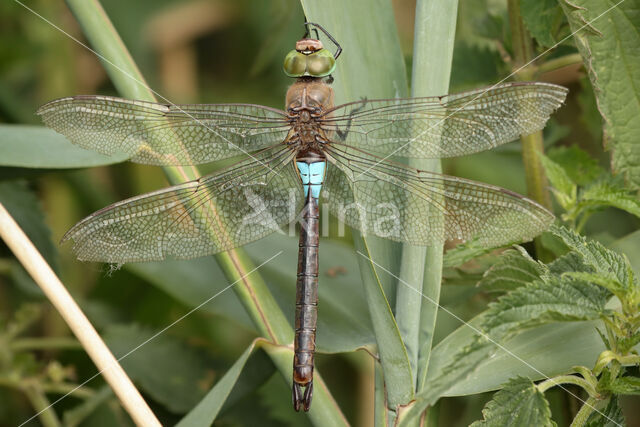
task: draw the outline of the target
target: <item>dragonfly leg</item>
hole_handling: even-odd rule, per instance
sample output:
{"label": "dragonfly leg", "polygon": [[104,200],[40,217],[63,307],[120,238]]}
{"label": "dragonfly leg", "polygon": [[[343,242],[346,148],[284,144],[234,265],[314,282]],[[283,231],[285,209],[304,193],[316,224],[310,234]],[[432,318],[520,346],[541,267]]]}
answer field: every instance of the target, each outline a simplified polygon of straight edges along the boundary
{"label": "dragonfly leg", "polygon": [[[313,381],[308,383],[304,386],[294,381],[292,388],[292,397],[294,409],[297,413],[302,405],[303,411],[308,412],[310,407],[313,393]],[[302,391],[302,387],[305,387],[304,394]]]}
{"label": "dragonfly leg", "polygon": [[336,134],[337,134],[341,141],[345,141],[348,133],[350,129],[352,122],[352,116],[365,108],[367,102],[367,98],[365,97],[361,97],[362,104],[356,108],[352,109],[349,113],[350,118],[348,119],[346,127],[344,130],[339,130],[341,129],[336,130]]}

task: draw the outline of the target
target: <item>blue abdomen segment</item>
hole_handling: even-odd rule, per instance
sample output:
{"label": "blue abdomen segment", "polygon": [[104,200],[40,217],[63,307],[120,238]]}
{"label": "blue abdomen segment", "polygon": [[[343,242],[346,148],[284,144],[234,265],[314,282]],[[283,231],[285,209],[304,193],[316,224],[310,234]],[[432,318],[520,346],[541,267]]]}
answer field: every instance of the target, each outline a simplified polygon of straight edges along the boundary
{"label": "blue abdomen segment", "polygon": [[296,164],[298,168],[300,177],[304,188],[305,196],[307,196],[310,188],[312,197],[318,199],[324,179],[326,167],[326,161],[322,161],[311,163],[297,161]]}

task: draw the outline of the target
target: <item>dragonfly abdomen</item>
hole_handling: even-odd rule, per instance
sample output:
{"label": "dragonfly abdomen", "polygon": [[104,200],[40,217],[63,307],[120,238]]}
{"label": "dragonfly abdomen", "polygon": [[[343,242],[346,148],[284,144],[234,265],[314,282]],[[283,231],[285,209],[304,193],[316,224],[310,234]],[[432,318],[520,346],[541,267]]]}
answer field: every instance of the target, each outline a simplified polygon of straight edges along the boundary
{"label": "dragonfly abdomen", "polygon": [[304,189],[306,201],[302,216],[300,233],[297,282],[295,328],[293,371],[293,402],[295,410],[299,410],[300,405],[306,412],[310,406],[313,388],[313,373],[317,319],[318,283],[319,215],[318,199],[324,177],[326,162],[299,159],[296,162]]}

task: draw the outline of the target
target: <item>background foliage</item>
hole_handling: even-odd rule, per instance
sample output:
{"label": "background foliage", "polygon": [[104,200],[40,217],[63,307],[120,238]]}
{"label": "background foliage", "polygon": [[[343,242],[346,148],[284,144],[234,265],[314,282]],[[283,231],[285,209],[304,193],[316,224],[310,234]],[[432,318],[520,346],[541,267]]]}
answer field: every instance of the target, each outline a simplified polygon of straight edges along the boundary
{"label": "background foliage", "polygon": [[[424,394],[410,387],[416,402],[398,412],[384,410],[389,395],[404,396],[404,383],[381,394],[381,368],[368,353],[379,351],[365,288],[367,265],[361,271],[351,234],[322,241],[317,365],[331,395],[317,398],[313,405],[337,401],[333,419],[360,425],[382,424],[384,418],[412,424],[427,405],[433,405],[426,422],[433,425],[504,424],[505,417],[518,413],[522,423],[533,418],[512,408],[538,408],[538,424],[568,425],[580,412],[583,401],[599,395],[592,403],[614,421],[637,426],[637,361],[629,359],[637,342],[637,274],[639,270],[638,116],[640,4],[629,0],[595,22],[588,23],[617,3],[610,1],[521,0],[519,4],[522,22],[533,38],[532,53],[536,56],[560,41],[521,77],[563,84],[571,90],[566,104],[551,120],[543,136],[548,155],[540,159],[551,184],[556,215],[567,228],[557,227],[540,240],[548,259],[534,260],[534,245],[479,255],[472,247],[447,251],[438,316]],[[0,14],[0,198],[66,284],[116,354],[123,355],[231,283],[228,271],[212,258],[127,265],[114,272],[104,265],[79,263],[57,241],[69,227],[89,213],[115,201],[168,185],[160,168],[125,163],[71,147],[62,137],[41,127],[34,112],[44,101],[73,94],[121,94],[94,55],[15,2],[2,2]],[[150,86],[175,103],[202,102],[246,102],[281,107],[289,81],[281,71],[281,59],[300,35],[304,11],[298,2],[110,0],[102,5]],[[288,354],[281,346],[254,340],[263,333],[235,293],[225,292],[122,361],[124,366],[164,424],[202,425],[214,418],[221,425],[303,425],[327,421],[316,412],[308,416],[291,411],[289,380],[283,381],[277,359]],[[17,425],[95,374],[95,368],[41,292],[5,247],[0,245],[0,424]],[[336,76],[343,100],[382,96],[383,86],[375,83],[390,73],[407,73],[396,78],[405,91],[411,73],[414,4],[394,1],[395,28],[389,3],[380,1],[368,10],[317,9],[303,1],[307,15],[337,34],[345,49]],[[449,92],[491,85],[515,69],[517,54],[506,0],[460,0]],[[100,376],[72,393],[35,422],[47,425],[128,425],[132,423]],[[259,272],[285,319],[293,318],[297,238],[275,235],[245,247],[249,259],[257,266],[277,250],[284,252]],[[527,193],[520,145],[515,143],[487,152],[443,162],[444,172]],[[29,6],[73,36],[85,41],[79,24],[63,2],[34,1]],[[371,42],[357,26],[370,26],[379,38],[379,51],[360,48]],[[396,282],[379,278],[390,307],[395,307]],[[389,68],[363,67],[391,46],[394,57],[376,58]],[[351,71],[371,87],[364,93],[348,80]],[[557,375],[565,390],[537,380]],[[586,414],[585,422],[604,426],[606,418]],[[481,330],[504,347],[495,348],[475,332]],[[395,245],[382,248],[389,262],[396,260]],[[340,12],[354,22],[353,26],[340,25]],[[461,326],[460,318],[477,329]]]}

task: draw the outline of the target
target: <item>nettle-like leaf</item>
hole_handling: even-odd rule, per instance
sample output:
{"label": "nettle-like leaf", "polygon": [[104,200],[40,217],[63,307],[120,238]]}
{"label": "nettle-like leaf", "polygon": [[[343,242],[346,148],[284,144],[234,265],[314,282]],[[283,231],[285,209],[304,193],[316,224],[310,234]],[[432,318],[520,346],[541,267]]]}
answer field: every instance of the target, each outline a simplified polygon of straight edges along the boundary
{"label": "nettle-like leaf", "polygon": [[568,211],[572,209],[576,202],[577,196],[577,186],[562,167],[558,164],[542,154],[538,154],[546,174],[552,186],[553,193],[561,207],[566,211]]}
{"label": "nettle-like leaf", "polygon": [[551,412],[547,401],[532,381],[526,378],[519,377],[509,381],[504,388],[496,393],[491,401],[487,403],[482,411],[484,419],[473,423],[471,427],[509,426],[513,427],[520,426],[526,427],[533,426],[553,426],[557,425],[551,420]]}
{"label": "nettle-like leaf", "polygon": [[568,147],[564,146],[554,147],[546,153],[547,157],[562,168],[572,181],[581,186],[589,184],[601,177],[607,173],[604,168],[599,165],[597,160],[592,157],[585,151],[574,145]]}
{"label": "nettle-like leaf", "polygon": [[634,194],[610,181],[601,181],[590,186],[580,193],[579,204],[580,208],[597,208],[609,206],[623,210],[640,218],[640,199]]}
{"label": "nettle-like leaf", "polygon": [[562,16],[562,12],[556,0],[521,0],[520,4],[521,14],[526,27],[539,44],[545,47],[550,47],[555,44],[555,40],[553,36],[555,29],[561,21]]}
{"label": "nettle-like leaf", "polygon": [[492,338],[498,340],[503,340],[522,330],[548,323],[560,321],[581,321],[598,319],[603,313],[608,294],[596,285],[566,277],[550,276],[545,281],[537,280],[525,286],[519,288],[503,296],[489,306],[483,326],[484,330],[488,331]]}
{"label": "nettle-like leaf", "polygon": [[581,256],[584,264],[593,268],[595,272],[605,277],[615,279],[620,283],[626,286],[632,283],[631,271],[628,264],[622,255],[608,249],[598,242],[593,240],[589,241],[584,237],[564,227],[553,226],[549,229],[553,234],[561,239],[568,248],[574,251]]}
{"label": "nettle-like leaf", "polygon": [[624,174],[630,184],[636,188],[640,187],[640,146],[637,141],[640,130],[640,56],[640,8],[637,1],[625,1],[617,3],[598,0],[561,0],[560,4],[569,22],[574,39],[582,57],[597,98],[598,108],[605,122],[605,144],[613,151],[612,160],[613,169]]}
{"label": "nettle-like leaf", "polygon": [[484,274],[482,279],[478,282],[478,286],[482,288],[486,291],[510,291],[530,283],[541,277],[547,270],[546,266],[531,258],[523,248],[518,246],[516,250],[511,250],[505,251],[502,255]]}
{"label": "nettle-like leaf", "polygon": [[621,408],[618,403],[618,399],[616,396],[612,396],[607,405],[606,408],[598,412],[594,411],[585,423],[585,427],[614,427],[625,426],[626,422]]}
{"label": "nettle-like leaf", "polygon": [[606,386],[606,390],[611,392],[617,395],[640,395],[640,378],[629,376],[617,378],[609,382]]}

